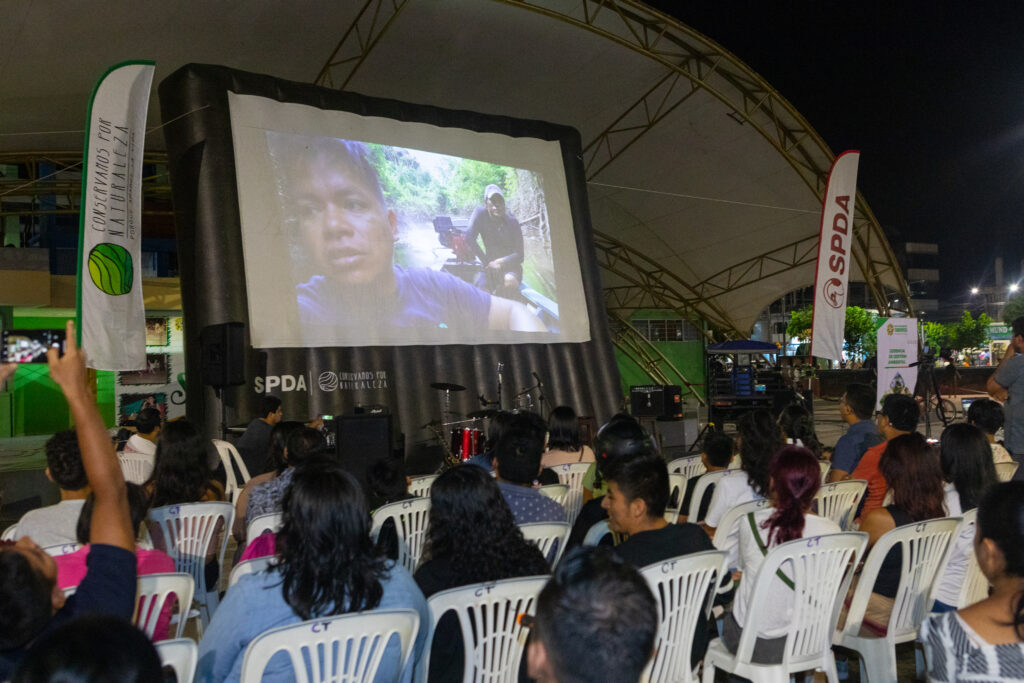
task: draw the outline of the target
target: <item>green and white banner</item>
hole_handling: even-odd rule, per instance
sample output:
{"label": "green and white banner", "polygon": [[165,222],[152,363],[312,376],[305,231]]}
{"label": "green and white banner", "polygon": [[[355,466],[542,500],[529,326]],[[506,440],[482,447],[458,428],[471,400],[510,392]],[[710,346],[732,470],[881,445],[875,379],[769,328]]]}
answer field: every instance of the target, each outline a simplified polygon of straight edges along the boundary
{"label": "green and white banner", "polygon": [[97,83],[89,106],[83,162],[78,281],[78,311],[80,342],[87,354],[89,367],[105,370],[140,370],[146,367],[145,336],[146,332],[140,268],[142,225],[142,168],[146,119],[154,68],[153,61],[133,61],[114,65]]}
{"label": "green and white banner", "polygon": [[918,370],[917,366],[910,366],[918,361],[918,327],[916,318],[878,318],[877,323],[877,410],[886,396],[896,393],[913,396],[916,385]]}

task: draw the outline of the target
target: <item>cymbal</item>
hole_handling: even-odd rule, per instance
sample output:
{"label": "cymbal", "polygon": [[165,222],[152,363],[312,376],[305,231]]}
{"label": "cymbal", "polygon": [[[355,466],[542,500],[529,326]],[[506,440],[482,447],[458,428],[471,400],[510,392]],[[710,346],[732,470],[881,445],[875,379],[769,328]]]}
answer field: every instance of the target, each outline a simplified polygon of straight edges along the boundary
{"label": "cymbal", "polygon": [[430,383],[430,387],[437,390],[450,391],[463,391],[467,388],[458,384],[453,383],[441,382]]}
{"label": "cymbal", "polygon": [[467,417],[475,419],[488,418],[492,417],[499,412],[495,409],[481,409],[467,413]]}

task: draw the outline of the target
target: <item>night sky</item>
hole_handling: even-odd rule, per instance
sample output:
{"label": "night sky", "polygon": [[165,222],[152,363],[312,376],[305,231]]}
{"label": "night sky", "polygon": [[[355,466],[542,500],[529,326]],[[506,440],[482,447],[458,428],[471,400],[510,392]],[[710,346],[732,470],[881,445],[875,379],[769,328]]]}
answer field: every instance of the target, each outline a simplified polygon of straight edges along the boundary
{"label": "night sky", "polygon": [[1024,229],[1024,2],[993,2],[741,2],[733,0],[694,2],[649,1],[722,45],[754,69],[796,107],[836,153],[849,148],[861,150],[858,185],[894,247],[907,240],[939,243],[942,303],[966,303],[971,284],[994,284],[992,260],[1002,254],[1007,282],[1021,277]]}

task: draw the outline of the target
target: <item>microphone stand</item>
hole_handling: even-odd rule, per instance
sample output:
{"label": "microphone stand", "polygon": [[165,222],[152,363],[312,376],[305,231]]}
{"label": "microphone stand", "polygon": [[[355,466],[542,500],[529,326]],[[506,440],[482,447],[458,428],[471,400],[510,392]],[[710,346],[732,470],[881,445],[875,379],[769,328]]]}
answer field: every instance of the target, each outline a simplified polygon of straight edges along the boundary
{"label": "microphone stand", "polygon": [[544,394],[543,384],[536,372],[531,372],[537,381],[536,387],[539,391],[538,399],[541,416],[546,418],[545,406],[546,398]]}

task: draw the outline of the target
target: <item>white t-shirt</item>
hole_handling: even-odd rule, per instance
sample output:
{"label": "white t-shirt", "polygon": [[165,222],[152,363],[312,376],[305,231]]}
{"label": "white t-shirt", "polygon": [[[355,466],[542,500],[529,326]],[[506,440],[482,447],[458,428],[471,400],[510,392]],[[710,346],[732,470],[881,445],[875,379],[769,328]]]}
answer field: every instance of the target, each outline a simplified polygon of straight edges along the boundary
{"label": "white t-shirt", "polygon": [[16,540],[26,536],[30,537],[35,543],[44,548],[51,546],[73,543],[77,543],[77,524],[85,499],[74,499],[64,500],[56,504],[27,512],[19,521],[16,534]]}
{"label": "white t-shirt", "polygon": [[[733,616],[742,628],[746,625],[747,610],[752,597],[757,572],[765,557],[755,539],[747,521],[744,517],[738,526],[739,540],[739,565],[743,575],[733,606]],[[793,591],[780,578],[775,577],[765,602],[761,603],[760,627],[758,635],[763,638],[775,638],[786,634],[791,623],[794,597]],[[804,516],[805,522],[802,538],[842,532],[837,524],[826,518],[809,513]],[[753,513],[762,541],[767,541],[768,531],[760,525],[774,513],[774,508],[766,508]],[[784,563],[781,567],[783,574],[792,575],[791,563]]]}
{"label": "white t-shirt", "polygon": [[723,515],[731,508],[737,505],[764,497],[757,494],[749,483],[745,472],[738,470],[732,474],[721,479],[715,488],[704,522],[710,527],[717,528]]}

